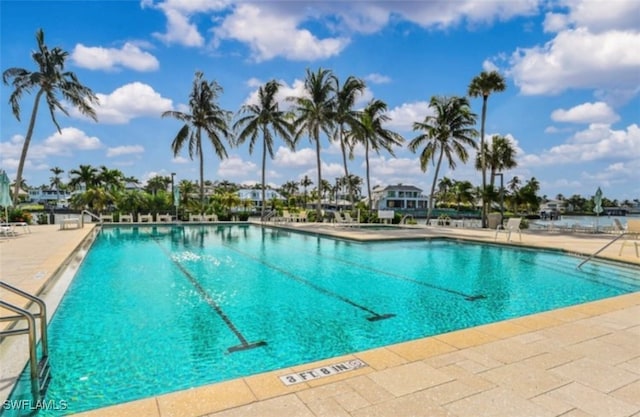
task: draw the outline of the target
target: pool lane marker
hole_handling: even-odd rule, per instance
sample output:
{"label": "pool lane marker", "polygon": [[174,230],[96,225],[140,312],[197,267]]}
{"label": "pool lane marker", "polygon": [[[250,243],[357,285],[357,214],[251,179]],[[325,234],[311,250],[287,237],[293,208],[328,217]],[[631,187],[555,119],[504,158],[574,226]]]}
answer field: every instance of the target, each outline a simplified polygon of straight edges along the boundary
{"label": "pool lane marker", "polygon": [[207,302],[239,340],[241,344],[227,348],[229,353],[246,350],[267,345],[267,341],[261,341],[249,343],[247,340],[237,328],[231,320],[224,312],[220,306],[207,292],[186,268],[173,258],[169,252],[156,240],[157,243],[165,253],[187,278],[198,292],[203,299]]}
{"label": "pool lane marker", "polygon": [[477,295],[471,295],[455,290],[431,284],[425,282],[401,275],[392,273],[374,268],[373,268],[337,257],[332,257],[324,256],[325,258],[334,260],[345,264],[350,265],[376,273],[381,275],[414,283],[426,287],[450,293],[462,297],[467,301],[474,301],[488,298],[486,296],[481,294]]}
{"label": "pool lane marker", "polygon": [[254,260],[270,268],[279,272],[287,277],[310,287],[323,294],[337,299],[357,308],[372,315],[366,318],[369,321],[378,321],[394,317],[396,316],[396,314],[390,313],[380,314],[365,306],[359,304],[354,301],[311,282],[290,272],[275,265],[263,261],[252,255],[225,244],[222,245],[244,256]]}

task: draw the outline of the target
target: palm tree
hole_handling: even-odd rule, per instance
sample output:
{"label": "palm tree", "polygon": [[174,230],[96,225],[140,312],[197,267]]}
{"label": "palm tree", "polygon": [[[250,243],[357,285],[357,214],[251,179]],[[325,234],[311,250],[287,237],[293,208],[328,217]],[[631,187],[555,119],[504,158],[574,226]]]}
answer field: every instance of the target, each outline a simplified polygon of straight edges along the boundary
{"label": "palm tree", "polygon": [[452,191],[457,207],[458,212],[462,203],[470,203],[473,199],[473,184],[469,181],[455,181],[453,184]]}
{"label": "palm tree", "polygon": [[300,181],[300,185],[304,188],[304,207],[306,210],[307,198],[307,187],[313,184],[313,182],[309,179],[307,175],[305,175],[303,179]]}
{"label": "palm tree", "polygon": [[[315,73],[307,69],[304,85],[305,95],[301,97],[291,97],[290,100],[294,101],[295,105],[294,111],[296,115],[293,122],[294,132],[294,143],[297,144],[302,135],[306,133],[309,139],[316,146],[317,172],[318,176],[317,181],[318,186],[322,185],[321,162],[321,150],[320,135],[322,131],[330,138],[335,123],[334,118],[334,98],[335,88],[331,80],[332,74],[330,70],[319,68]],[[321,193],[318,193],[316,208],[316,218],[321,219]]]}
{"label": "palm tree", "polygon": [[[336,128],[333,139],[339,142],[341,149],[345,174],[345,178],[349,177],[347,158],[348,155],[352,160],[353,155],[351,151],[352,146],[348,142],[348,136],[345,135],[345,127],[352,130],[357,124],[360,117],[360,112],[353,109],[355,102],[358,97],[365,89],[365,83],[361,80],[350,75],[341,87],[337,76],[332,76],[335,83],[335,110],[334,119],[336,123]],[[349,184],[347,184],[349,193],[349,201],[353,202],[353,190]]]}
{"label": "palm tree", "polygon": [[61,174],[64,173],[64,170],[57,166],[50,169],[50,170],[54,175],[50,180],[50,185],[51,187],[56,189],[58,196],[58,200],[59,198],[59,192],[63,184],[60,177]]}
{"label": "palm tree", "polygon": [[103,165],[97,175],[97,182],[103,186],[109,191],[116,191],[124,189],[124,174],[120,170],[116,169],[110,169]]}
{"label": "palm tree", "polygon": [[252,154],[259,135],[262,135],[262,159],[261,182],[262,186],[261,205],[261,218],[264,218],[266,202],[266,158],[267,154],[273,159],[274,136],[280,136],[289,147],[293,149],[293,144],[291,134],[293,127],[288,119],[287,113],[280,110],[276,96],[281,85],[273,79],[258,89],[258,104],[244,104],[240,110],[241,117],[235,123],[233,127],[234,131],[241,130],[237,134],[237,145],[249,138],[249,153]]}
{"label": "palm tree", "polygon": [[379,154],[381,149],[385,150],[395,157],[392,146],[404,143],[404,138],[399,134],[388,129],[384,128],[383,124],[391,119],[385,113],[387,109],[387,104],[378,99],[372,99],[367,105],[362,113],[358,124],[354,130],[350,131],[351,140],[355,143],[361,143],[365,149],[366,177],[368,196],[368,209],[372,209],[370,174],[369,153],[370,149]]}
{"label": "palm tree", "polygon": [[497,172],[517,167],[516,154],[516,150],[511,141],[505,137],[493,134],[490,146],[486,142],[484,145],[484,151],[477,154],[476,163],[476,169],[482,169],[481,163],[483,159],[485,162],[485,168],[488,167],[490,171],[490,187],[493,188],[495,181],[495,177]]}
{"label": "palm tree", "polygon": [[[69,112],[63,106],[58,97],[62,96],[66,102],[77,108],[81,113],[97,121],[97,117],[92,105],[98,101],[92,90],[81,84],[73,72],[64,71],[65,61],[69,53],[57,47],[50,50],[44,43],[44,32],[40,29],[36,32],[37,50],[32,53],[32,58],[37,65],[38,70],[33,72],[20,68],[12,67],[3,72],[3,83],[9,86],[9,79],[14,89],[9,99],[13,114],[20,122],[20,106],[19,101],[23,93],[29,93],[33,90],[37,90],[32,111],[23,146],[16,176],[16,184],[20,184],[29,147],[33,134],[41,97],[44,95],[52,120],[58,131],[62,131],[56,119],[55,111],[59,110],[67,116]],[[17,203],[19,187],[15,185],[13,205]]]}
{"label": "palm tree", "polygon": [[458,97],[443,97],[433,96],[430,101],[429,107],[434,111],[435,115],[426,117],[424,122],[414,122],[413,127],[414,132],[420,130],[424,132],[412,140],[408,146],[412,152],[416,152],[420,147],[424,146],[420,156],[421,170],[426,171],[429,161],[435,162],[437,156],[436,168],[430,194],[427,216],[427,224],[430,219],[433,206],[433,202],[436,185],[441,164],[445,155],[450,169],[455,169],[454,155],[463,162],[467,162],[468,154],[465,146],[477,147],[474,138],[478,132],[471,127],[476,121],[476,115],[470,111],[468,98]]}
{"label": "palm tree", "polygon": [[[484,148],[484,140],[486,121],[486,113],[488,98],[494,92],[503,92],[506,88],[505,80],[502,75],[496,71],[483,71],[477,76],[473,78],[468,88],[468,95],[471,97],[483,97],[481,121],[480,142],[481,155]],[[480,164],[482,173],[482,189],[486,189],[486,161],[482,155]],[[488,202],[483,201],[482,219],[483,227],[486,227]]]}
{"label": "palm tree", "polygon": [[80,164],[78,169],[73,169],[69,171],[70,176],[70,180],[69,185],[76,188],[83,183],[85,192],[96,185],[98,170],[94,167],[90,165],[84,165]]}
{"label": "palm tree", "polygon": [[204,156],[202,146],[202,138],[203,130],[213,146],[216,154],[221,160],[228,156],[222,140],[223,136],[230,144],[231,133],[228,126],[232,114],[218,106],[217,100],[223,88],[214,81],[208,82],[201,71],[196,71],[193,83],[192,90],[189,96],[189,107],[190,113],[175,111],[166,111],[162,113],[162,117],[171,117],[185,123],[175,137],[171,145],[174,156],[177,156],[184,145],[188,146],[189,157],[193,159],[194,155],[199,157],[200,197],[201,210],[205,208],[204,189]]}

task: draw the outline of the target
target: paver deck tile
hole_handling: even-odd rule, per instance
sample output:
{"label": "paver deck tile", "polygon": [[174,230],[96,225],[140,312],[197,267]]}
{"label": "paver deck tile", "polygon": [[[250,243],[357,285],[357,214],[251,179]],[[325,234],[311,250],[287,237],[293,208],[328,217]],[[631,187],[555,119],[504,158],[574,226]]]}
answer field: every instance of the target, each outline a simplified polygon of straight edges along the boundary
{"label": "paver deck tile", "polygon": [[577,409],[581,410],[590,415],[601,417],[626,417],[636,413],[640,412],[640,408],[636,407],[629,403],[605,394],[595,389],[588,387],[576,382],[575,382],[552,391],[547,394],[551,397],[560,400],[572,405]]}
{"label": "paver deck tile", "polygon": [[313,413],[300,400],[294,393],[266,400],[235,408],[229,409],[215,413],[207,414],[208,417],[245,417],[249,416],[270,417],[315,417]]}
{"label": "paver deck tile", "polygon": [[608,365],[590,358],[582,358],[554,368],[550,372],[555,375],[575,381],[598,390],[604,393],[608,393],[616,390],[628,384],[636,381],[640,379],[640,375],[620,368]]}
{"label": "paver deck tile", "polygon": [[452,377],[441,372],[423,362],[415,362],[389,369],[375,372],[369,375],[371,379],[383,388],[396,396],[401,396],[453,380]]}

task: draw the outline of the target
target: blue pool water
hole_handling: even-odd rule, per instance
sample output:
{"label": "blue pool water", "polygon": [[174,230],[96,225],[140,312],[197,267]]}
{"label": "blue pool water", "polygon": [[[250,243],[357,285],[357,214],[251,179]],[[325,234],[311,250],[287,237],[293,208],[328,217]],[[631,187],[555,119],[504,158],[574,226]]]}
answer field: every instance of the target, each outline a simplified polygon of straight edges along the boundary
{"label": "blue pool water", "polygon": [[358,243],[247,225],[211,226],[116,227],[102,229],[50,323],[50,355],[53,377],[46,400],[66,402],[68,410],[40,414],[55,415],[91,409],[358,351],[640,290],[637,271],[591,261],[580,270],[575,269],[580,260],[556,253],[441,240]]}

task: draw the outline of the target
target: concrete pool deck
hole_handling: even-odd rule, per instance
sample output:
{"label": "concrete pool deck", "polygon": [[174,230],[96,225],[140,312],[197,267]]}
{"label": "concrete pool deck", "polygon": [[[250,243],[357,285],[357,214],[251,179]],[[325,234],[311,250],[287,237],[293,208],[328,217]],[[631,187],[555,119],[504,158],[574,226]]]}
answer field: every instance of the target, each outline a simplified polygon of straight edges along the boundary
{"label": "concrete pool deck", "polygon": [[[86,417],[99,416],[220,416],[404,416],[640,416],[640,292],[630,294],[356,353],[346,356],[148,398],[79,414]],[[93,232],[93,224],[81,229],[58,230],[58,226],[31,226],[32,232],[0,241],[0,272],[3,280],[24,290],[47,298],[56,285],[46,285],[62,268],[79,262],[78,250]],[[441,237],[488,242],[494,242],[494,231],[487,230],[421,226],[404,229],[369,230],[326,224],[293,223],[285,226],[310,233],[320,233],[349,239],[372,240]],[[514,245],[558,249],[573,253],[592,253],[612,239],[612,235],[583,234],[558,231],[524,231],[521,244],[516,234]],[[369,365],[359,369],[287,386],[278,377],[359,358]],[[25,337],[5,338],[0,345],[0,400],[4,401],[12,386],[6,364],[14,361],[16,349],[7,342]],[[602,252],[603,257],[640,265],[633,247],[627,246],[619,257],[620,242]],[[19,351],[24,357],[20,369],[27,358],[24,346]],[[497,243],[504,243],[506,237],[501,233]],[[0,290],[3,299],[8,298],[5,291]]]}

